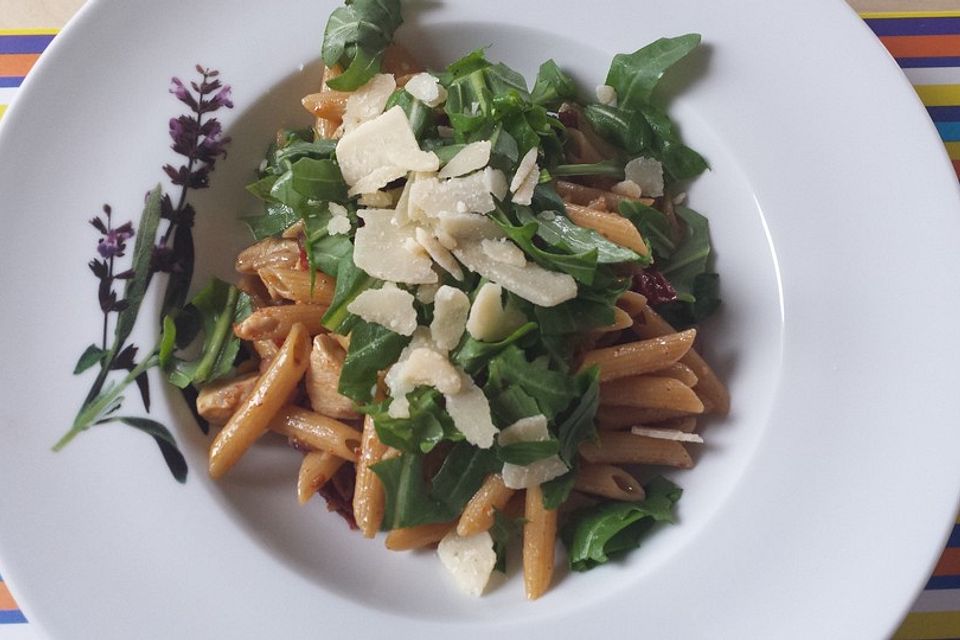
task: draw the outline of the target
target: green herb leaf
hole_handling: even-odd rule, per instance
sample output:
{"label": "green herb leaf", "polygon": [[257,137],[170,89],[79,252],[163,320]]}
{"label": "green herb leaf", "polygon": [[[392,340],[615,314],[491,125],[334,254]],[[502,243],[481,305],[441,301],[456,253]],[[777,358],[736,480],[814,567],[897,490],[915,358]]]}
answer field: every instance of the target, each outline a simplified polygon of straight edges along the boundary
{"label": "green herb leaf", "polygon": [[437,390],[430,387],[421,387],[406,395],[409,405],[410,418],[393,418],[387,413],[392,399],[384,400],[371,415],[374,420],[377,433],[382,443],[405,452],[416,453],[428,453],[442,440],[460,440],[464,437],[456,429],[452,420],[440,403],[441,395]]}
{"label": "green herb leaf", "polygon": [[114,332],[114,344],[111,351],[116,352],[129,336],[136,322],[140,307],[152,274],[151,266],[157,231],[161,215],[162,188],[159,184],[147,194],[145,206],[141,216],[132,258],[132,266],[133,276],[126,281],[123,298],[126,303],[125,308],[119,312]]}
{"label": "green herb leaf", "polygon": [[520,419],[536,415],[541,412],[535,399],[517,386],[509,386],[495,395],[488,393],[492,417],[496,425],[502,429],[511,425]]}
{"label": "green herb leaf", "polygon": [[667,262],[659,264],[659,269],[663,275],[667,277],[682,301],[694,301],[694,281],[698,275],[707,272],[708,262],[711,252],[708,219],[688,207],[676,207],[675,212],[686,224],[686,236]]}
{"label": "green herb leaf", "polygon": [[629,153],[634,154],[639,153],[651,143],[652,129],[640,112],[598,104],[590,104],[585,107],[583,111],[585,117],[599,135],[619,146]]}
{"label": "green herb leaf", "polygon": [[492,449],[480,449],[463,440],[452,448],[440,469],[432,480],[432,496],[447,506],[450,511],[457,515],[461,513],[469,500],[474,496],[488,475],[499,472],[502,466]]}
{"label": "green herb leaf", "polygon": [[491,360],[488,368],[491,390],[504,389],[512,385],[517,386],[536,401],[540,411],[551,421],[568,406],[575,394],[572,378],[561,372],[550,370],[545,361],[528,362],[522,350],[515,345],[510,345]]}
{"label": "green herb leaf", "polygon": [[429,487],[424,479],[423,464],[423,456],[404,452],[400,456],[379,462],[370,467],[380,479],[384,487],[385,504],[382,528],[387,530],[448,521],[460,514],[430,495]]}
{"label": "green herb leaf", "polygon": [[537,330],[537,323],[528,322],[517,329],[504,339],[496,342],[486,342],[480,341],[468,335],[451,355],[451,362],[463,369],[467,374],[476,375],[488,363],[491,358],[508,346],[518,342],[526,336]]}
{"label": "green herb leaf", "polygon": [[345,69],[343,74],[327,82],[330,88],[341,91],[351,91],[363,85],[379,71],[384,52],[402,21],[400,0],[354,0],[345,6],[335,9],[328,20],[325,30],[322,51],[323,60],[328,67],[340,63]]}
{"label": "green herb leaf", "polygon": [[708,167],[706,160],[695,151],[684,145],[676,128],[666,112],[651,105],[643,106],[641,110],[654,133],[653,146],[662,163],[667,178],[676,181],[691,179],[703,173]]}
{"label": "green herb leaf", "polygon": [[577,89],[572,79],[561,70],[554,60],[550,59],[543,63],[540,67],[530,99],[533,103],[545,106],[551,106],[556,105],[565,100],[575,100],[577,96]]}
{"label": "green herb leaf", "polygon": [[281,233],[300,219],[299,214],[290,207],[282,203],[276,202],[268,202],[265,207],[265,213],[257,216],[247,216],[240,218],[249,228],[255,240],[259,240]]}
{"label": "green herb leaf", "polygon": [[358,320],[351,332],[350,346],[343,365],[339,382],[339,392],[359,403],[369,402],[372,397],[372,390],[376,383],[378,372],[388,367],[397,361],[401,352],[410,340],[408,336],[401,336],[379,325]]}
{"label": "green herb leaf", "polygon": [[346,334],[353,317],[346,308],[362,291],[379,286],[382,282],[370,276],[364,271],[356,266],[353,260],[353,245],[350,243],[348,252],[340,258],[333,273],[326,271],[337,278],[334,296],[329,308],[322,318],[323,325],[332,333]]}
{"label": "green herb leaf", "polygon": [[518,442],[497,448],[497,454],[502,462],[524,466],[536,461],[552,456],[558,453],[560,449],[560,441],[553,439],[542,441],[534,441]]}
{"label": "green herb leaf", "polygon": [[596,439],[595,417],[599,404],[599,367],[593,367],[575,377],[576,392],[578,399],[572,409],[559,423],[557,427],[557,433],[559,441],[559,456],[568,466],[572,466],[577,458],[579,445],[584,441]]}
{"label": "green herb leaf", "polygon": [[105,422],[116,421],[135,428],[153,437],[158,446],[171,473],[178,482],[182,483],[186,481],[188,471],[185,459],[179,450],[174,437],[165,426],[154,420],[134,417],[114,417]]}
{"label": "green herb leaf", "polygon": [[416,138],[420,140],[429,135],[436,133],[435,111],[403,89],[399,89],[391,95],[386,104],[385,111],[395,106],[399,105],[407,116],[408,120]]}
{"label": "green herb leaf", "polygon": [[86,349],[80,357],[73,372],[75,375],[79,374],[100,362],[108,352],[95,345],[91,344]]}
{"label": "green herb leaf", "polygon": [[679,330],[691,327],[700,323],[715,312],[719,307],[721,302],[719,296],[719,276],[715,273],[700,273],[693,280],[693,301],[675,301],[656,306],[656,310],[666,321]]}
{"label": "green herb leaf", "polygon": [[688,34],[672,38],[661,38],[631,54],[617,54],[613,59],[605,83],[613,87],[617,93],[619,108],[637,111],[641,106],[649,103],[656,87],[667,70],[690,53],[700,44],[701,38],[699,34]]}
{"label": "green herb leaf", "polygon": [[525,521],[524,517],[512,518],[505,515],[499,510],[494,510],[494,522],[489,531],[494,544],[494,549],[497,559],[494,569],[505,574],[507,558],[506,553],[511,540],[519,534]]}
{"label": "green herb leaf", "polygon": [[619,209],[620,213],[631,221],[651,247],[652,250],[658,261],[664,261],[670,258],[676,249],[676,245],[672,238],[672,231],[669,221],[663,213],[638,201],[623,200],[620,204]]}
{"label": "green herb leaf", "polygon": [[550,510],[558,509],[568,498],[574,486],[576,477],[576,469],[572,468],[570,471],[541,485],[544,508]]}
{"label": "green herb leaf", "polygon": [[619,264],[633,262],[646,266],[651,261],[631,250],[612,243],[594,230],[578,226],[565,216],[552,212],[545,212],[534,217],[526,218],[520,213],[521,220],[525,222],[532,218],[538,225],[537,235],[552,247],[565,250],[575,255],[585,253],[592,249],[597,250],[597,263],[602,264]]}
{"label": "green herb leaf", "polygon": [[644,538],[656,522],[674,522],[673,506],[681,498],[682,490],[664,477],[657,477],[645,487],[646,499],[639,503],[608,502],[573,512],[562,532],[562,537],[568,549],[570,568],[577,571],[585,571],[639,546]]}

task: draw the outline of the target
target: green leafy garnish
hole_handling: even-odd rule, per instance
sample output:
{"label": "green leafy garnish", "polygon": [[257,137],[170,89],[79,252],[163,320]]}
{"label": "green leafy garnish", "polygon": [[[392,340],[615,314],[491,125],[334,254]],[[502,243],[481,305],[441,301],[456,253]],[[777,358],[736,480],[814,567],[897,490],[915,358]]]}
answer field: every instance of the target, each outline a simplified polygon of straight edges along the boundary
{"label": "green leafy garnish", "polygon": [[427,453],[443,440],[459,440],[463,437],[455,428],[451,419],[441,404],[442,395],[436,390],[430,387],[421,387],[406,395],[409,405],[409,418],[392,418],[388,412],[392,400],[388,399],[381,403],[371,412],[379,439],[385,444],[405,452],[416,453]]}
{"label": "green leafy garnish", "polygon": [[698,47],[702,36],[694,33],[672,38],[661,38],[631,54],[618,54],[614,57],[604,83],[616,89],[619,108],[637,110],[650,103],[653,93],[666,71]]}
{"label": "green leafy garnish", "polygon": [[330,88],[340,91],[351,91],[363,85],[379,71],[385,50],[392,40],[394,32],[402,22],[400,0],[347,0],[346,5],[335,9],[328,20],[324,33],[322,56],[325,64],[329,67],[339,64],[344,68],[343,74],[326,82]]}
{"label": "green leafy garnish", "polygon": [[369,402],[373,396],[373,389],[377,381],[377,373],[396,362],[410,338],[395,333],[380,325],[358,320],[352,330],[350,346],[345,358],[339,381],[339,392],[359,403]]}
{"label": "green leafy garnish", "polygon": [[554,60],[550,59],[543,63],[540,67],[530,99],[533,103],[546,106],[552,106],[558,104],[564,100],[574,100],[577,96],[577,89],[572,79],[561,70]]}

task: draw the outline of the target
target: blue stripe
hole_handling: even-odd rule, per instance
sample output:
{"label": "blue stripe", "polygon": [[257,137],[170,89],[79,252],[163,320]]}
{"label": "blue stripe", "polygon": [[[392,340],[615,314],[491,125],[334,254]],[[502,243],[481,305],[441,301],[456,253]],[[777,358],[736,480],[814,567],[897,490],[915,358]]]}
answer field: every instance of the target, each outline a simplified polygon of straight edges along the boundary
{"label": "blue stripe", "polygon": [[955,67],[960,66],[960,57],[955,56],[949,57],[903,57],[895,59],[901,68],[920,68],[943,67]]}
{"label": "blue stripe", "polygon": [[960,524],[956,524],[953,529],[947,543],[947,547],[960,547]]}
{"label": "blue stripe", "polygon": [[935,125],[942,139],[946,142],[953,142],[960,141],[960,122],[936,122]]}
{"label": "blue stripe", "polygon": [[866,19],[865,21],[877,36],[926,35],[941,35],[960,34],[960,17],[919,17],[917,18],[886,18]]}
{"label": "blue stripe", "polygon": [[960,576],[932,576],[925,587],[926,590],[934,590],[955,589],[960,588]]}
{"label": "blue stripe", "polygon": [[0,624],[10,624],[27,623],[27,620],[23,613],[19,610],[0,610]]}
{"label": "blue stripe", "polygon": [[960,106],[935,106],[931,107],[927,107],[928,114],[934,122],[960,122]]}
{"label": "blue stripe", "polygon": [[33,54],[42,53],[54,38],[54,35],[0,35],[0,54]]}
{"label": "blue stripe", "polygon": [[22,83],[24,79],[23,77],[0,76],[0,88],[15,88],[19,87]]}

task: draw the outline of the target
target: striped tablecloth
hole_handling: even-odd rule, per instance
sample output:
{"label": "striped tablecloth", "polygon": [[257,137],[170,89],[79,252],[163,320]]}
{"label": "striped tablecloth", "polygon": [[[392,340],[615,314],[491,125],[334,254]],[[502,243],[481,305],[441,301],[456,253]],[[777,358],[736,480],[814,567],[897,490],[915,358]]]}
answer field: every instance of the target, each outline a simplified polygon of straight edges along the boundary
{"label": "striped tablecloth", "polygon": [[[943,139],[955,169],[960,178],[960,11],[862,13],[864,20],[896,59],[919,94]],[[959,520],[933,574],[895,636],[895,640],[927,640],[960,639],[960,522]],[[39,56],[52,40],[57,30],[52,29],[0,30],[0,118],[14,97],[17,89]],[[30,639],[29,624],[0,576],[0,640]]]}

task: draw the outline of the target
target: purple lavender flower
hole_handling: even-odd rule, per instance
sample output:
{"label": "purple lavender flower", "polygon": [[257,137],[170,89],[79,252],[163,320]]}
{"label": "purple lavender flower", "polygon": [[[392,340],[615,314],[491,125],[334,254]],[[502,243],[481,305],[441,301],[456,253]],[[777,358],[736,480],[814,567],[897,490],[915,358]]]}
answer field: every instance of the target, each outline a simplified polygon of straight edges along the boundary
{"label": "purple lavender flower", "polygon": [[214,117],[203,117],[224,108],[234,108],[231,86],[222,84],[218,78],[219,72],[197,65],[196,70],[201,76],[200,80],[190,82],[189,86],[177,77],[172,79],[171,92],[182,102],[190,107],[192,114],[182,115],[169,121],[169,134],[172,140],[171,148],[178,154],[186,158],[186,162],[178,167],[167,165],[164,170],[175,185],[196,189],[206,188],[209,183],[209,174],[213,171],[217,159],[227,157],[226,147],[230,141],[230,137],[224,137],[221,123]]}
{"label": "purple lavender flower", "polygon": [[97,252],[104,258],[123,257],[126,246],[125,242],[135,234],[131,222],[128,222],[123,225],[114,229],[108,229],[106,233],[98,241]]}

